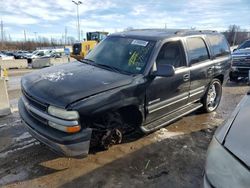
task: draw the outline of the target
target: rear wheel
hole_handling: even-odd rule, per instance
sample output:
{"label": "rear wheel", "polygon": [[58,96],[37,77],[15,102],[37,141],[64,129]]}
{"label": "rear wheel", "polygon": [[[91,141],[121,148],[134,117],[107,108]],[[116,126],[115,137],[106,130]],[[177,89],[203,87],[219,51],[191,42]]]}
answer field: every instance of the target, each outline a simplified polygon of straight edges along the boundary
{"label": "rear wheel", "polygon": [[208,113],[215,111],[219,105],[221,99],[222,93],[222,86],[220,80],[216,79],[213,79],[208,88],[205,94],[203,99],[202,100],[203,106],[203,110]]}

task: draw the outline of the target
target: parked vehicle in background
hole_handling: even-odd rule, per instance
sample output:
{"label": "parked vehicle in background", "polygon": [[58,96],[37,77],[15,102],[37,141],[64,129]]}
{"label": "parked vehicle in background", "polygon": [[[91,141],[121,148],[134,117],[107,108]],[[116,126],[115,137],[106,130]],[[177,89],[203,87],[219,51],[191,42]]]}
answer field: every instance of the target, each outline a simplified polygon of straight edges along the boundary
{"label": "parked vehicle in background", "polygon": [[23,95],[19,101],[19,113],[24,123],[32,135],[55,150],[69,156],[87,155],[90,145],[100,145],[107,150],[112,144],[121,143],[123,136],[138,129],[145,133],[150,133],[200,108],[205,112],[214,112],[219,105],[222,94],[222,84],[226,83],[231,65],[231,55],[229,46],[224,36],[216,32],[210,31],[160,30],[134,30],[110,35],[96,46],[83,60],[68,64],[47,68],[23,77],[21,83]]}
{"label": "parked vehicle in background", "polygon": [[214,137],[211,142],[207,153],[207,157],[205,169],[204,180],[204,188],[220,187],[231,188],[250,188],[250,172],[249,168],[250,164],[250,136],[249,138],[250,128],[249,123],[250,119],[249,115],[250,111],[250,93],[248,93],[241,101],[234,111],[225,123],[217,129]]}
{"label": "parked vehicle in background", "polygon": [[15,59],[24,59],[26,55],[28,52],[29,51],[18,51],[13,54]]}
{"label": "parked vehicle in background", "polygon": [[232,56],[233,59],[232,66],[230,73],[230,80],[233,81],[238,81],[239,76],[244,78],[249,77],[250,63],[250,40],[246,40],[248,41],[243,42],[238,48],[233,51]]}
{"label": "parked vehicle in background", "polygon": [[31,63],[32,61],[32,59],[45,58],[56,58],[61,57],[64,52],[63,50],[63,52],[56,50],[52,49],[54,50],[50,49],[44,49],[42,50],[37,50],[32,53],[32,54],[25,56],[25,57],[28,61],[28,63]]}
{"label": "parked vehicle in background", "polygon": [[14,56],[10,56],[3,53],[0,53],[0,59],[3,60],[10,60],[14,59]]}

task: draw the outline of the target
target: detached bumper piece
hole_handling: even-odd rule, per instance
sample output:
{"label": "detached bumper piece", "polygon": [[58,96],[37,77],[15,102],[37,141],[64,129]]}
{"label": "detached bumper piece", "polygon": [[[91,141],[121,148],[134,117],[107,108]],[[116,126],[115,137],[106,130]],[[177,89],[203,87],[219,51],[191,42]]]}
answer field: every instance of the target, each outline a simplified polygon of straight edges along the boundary
{"label": "detached bumper piece", "polygon": [[[43,143],[49,147],[54,151],[60,154],[70,157],[75,157],[86,156],[89,151],[90,142],[92,131],[93,130],[89,128],[83,129],[80,132],[72,134],[66,133],[55,129],[51,127],[47,124],[48,122],[46,119],[42,118],[25,106],[25,105],[22,99],[20,99],[18,105],[21,118],[24,124],[27,128],[30,134],[38,140]],[[36,108],[35,107],[31,105],[32,108]],[[39,112],[44,113],[38,109]]]}

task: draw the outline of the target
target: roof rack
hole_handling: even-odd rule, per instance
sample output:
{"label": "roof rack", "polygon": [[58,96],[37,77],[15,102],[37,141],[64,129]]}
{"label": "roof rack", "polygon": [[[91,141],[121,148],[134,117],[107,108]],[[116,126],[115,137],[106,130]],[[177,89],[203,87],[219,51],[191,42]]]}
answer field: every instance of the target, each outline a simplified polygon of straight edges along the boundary
{"label": "roof rack", "polygon": [[176,31],[175,34],[182,34],[197,33],[217,33],[217,31],[213,30],[178,30],[180,31]]}

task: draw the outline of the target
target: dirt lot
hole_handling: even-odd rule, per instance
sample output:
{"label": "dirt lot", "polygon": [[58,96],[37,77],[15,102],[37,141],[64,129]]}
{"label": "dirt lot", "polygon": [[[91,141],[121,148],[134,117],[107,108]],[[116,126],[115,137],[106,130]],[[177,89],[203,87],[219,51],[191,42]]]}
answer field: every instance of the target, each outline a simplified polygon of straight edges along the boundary
{"label": "dirt lot", "polygon": [[[66,158],[53,153],[45,146],[41,144],[30,136],[26,131],[19,118],[18,112],[15,112],[11,115],[0,119],[0,186],[7,187],[115,187],[200,187],[202,180],[202,175],[207,148],[216,127],[222,123],[230,114],[242,97],[248,90],[248,86],[244,83],[233,84],[229,83],[223,89],[223,97],[220,105],[216,112],[209,114],[194,113],[179,120],[167,127],[147,136],[143,136],[136,134],[127,139],[125,143],[114,146],[109,151],[98,151],[93,148],[87,158],[79,159]],[[18,85],[20,74],[13,74],[10,78],[9,87],[10,97],[14,107],[16,102],[16,98],[20,95],[20,89]]]}

